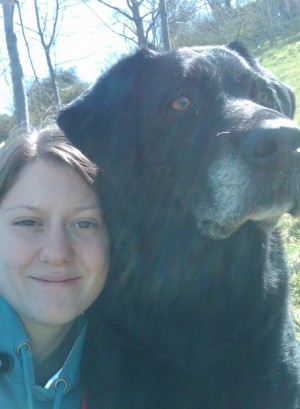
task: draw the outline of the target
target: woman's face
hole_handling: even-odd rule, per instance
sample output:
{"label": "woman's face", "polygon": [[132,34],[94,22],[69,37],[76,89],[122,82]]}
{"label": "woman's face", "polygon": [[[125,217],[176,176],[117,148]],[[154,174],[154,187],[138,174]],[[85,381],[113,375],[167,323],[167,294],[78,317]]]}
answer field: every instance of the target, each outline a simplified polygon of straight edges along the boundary
{"label": "woman's face", "polygon": [[102,290],[106,279],[109,259],[109,249],[108,238],[98,198],[92,189],[76,171],[64,164],[46,159],[40,159],[26,165],[21,171],[16,181],[4,198],[0,206],[0,293],[20,315],[24,323],[41,323],[49,325],[60,325],[70,322],[90,306]]}

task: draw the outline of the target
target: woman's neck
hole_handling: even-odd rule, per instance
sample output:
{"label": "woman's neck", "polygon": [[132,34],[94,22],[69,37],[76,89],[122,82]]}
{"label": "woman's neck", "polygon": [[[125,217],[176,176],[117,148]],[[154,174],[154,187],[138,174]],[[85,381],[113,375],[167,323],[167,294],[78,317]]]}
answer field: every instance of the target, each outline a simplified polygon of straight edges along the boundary
{"label": "woman's neck", "polygon": [[27,322],[23,320],[25,328],[31,342],[32,350],[33,364],[35,373],[36,383],[39,385],[44,386],[47,382],[63,365],[68,356],[76,338],[76,328],[75,321],[59,326],[42,325],[39,323]]}

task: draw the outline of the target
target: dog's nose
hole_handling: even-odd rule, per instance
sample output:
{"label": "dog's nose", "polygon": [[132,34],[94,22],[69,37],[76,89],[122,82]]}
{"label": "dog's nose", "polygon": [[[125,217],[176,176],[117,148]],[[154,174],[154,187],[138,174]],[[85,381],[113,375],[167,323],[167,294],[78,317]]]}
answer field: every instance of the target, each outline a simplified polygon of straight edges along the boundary
{"label": "dog's nose", "polygon": [[283,161],[295,159],[300,161],[300,129],[294,122],[287,119],[275,119],[273,120],[266,120],[258,127],[246,132],[246,138],[244,147],[244,151],[248,159],[262,164],[264,163],[281,160]]}

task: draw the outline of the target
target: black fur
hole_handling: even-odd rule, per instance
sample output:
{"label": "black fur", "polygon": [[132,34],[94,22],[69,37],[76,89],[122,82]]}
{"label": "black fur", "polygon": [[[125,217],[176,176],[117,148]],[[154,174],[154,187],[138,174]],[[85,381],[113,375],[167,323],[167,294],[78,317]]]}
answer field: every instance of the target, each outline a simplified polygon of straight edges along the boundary
{"label": "black fur", "polygon": [[295,95],[260,65],[242,43],[233,43],[228,46],[187,48],[162,54],[143,49],[120,61],[81,97],[60,112],[58,123],[74,143],[100,166],[99,188],[112,244],[111,269],[105,290],[91,311],[84,361],[84,380],[90,408],[99,409],[297,409],[299,374],[298,349],[288,303],[288,273],[280,236],[275,224],[283,213],[300,214],[300,163],[300,130],[292,119],[295,109]]}

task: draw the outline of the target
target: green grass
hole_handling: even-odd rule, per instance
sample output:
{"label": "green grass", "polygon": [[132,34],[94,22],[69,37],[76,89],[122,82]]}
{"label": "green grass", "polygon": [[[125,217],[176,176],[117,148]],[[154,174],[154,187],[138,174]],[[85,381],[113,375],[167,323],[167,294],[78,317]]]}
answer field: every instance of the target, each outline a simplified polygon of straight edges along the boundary
{"label": "green grass", "polygon": [[[293,88],[296,94],[297,104],[297,108],[295,116],[295,120],[300,124],[300,41],[299,40],[288,43],[283,43],[262,52],[257,55],[260,62],[282,81]],[[284,216],[281,221],[281,226],[286,246],[287,258],[291,274],[291,299],[294,318],[297,326],[299,339],[300,339],[300,219],[293,219],[289,216]]]}
{"label": "green grass", "polygon": [[295,322],[297,326],[299,341],[300,339],[300,219],[294,219],[288,215],[284,215],[281,220],[281,227],[285,244],[288,264],[290,269],[291,279],[291,297],[292,309],[294,317]]}
{"label": "green grass", "polygon": [[295,118],[300,124],[300,40],[293,42],[277,46],[269,49],[260,54],[258,54],[258,58],[260,62],[281,80],[292,87],[293,90],[295,91],[297,100],[299,101],[296,112]]}

